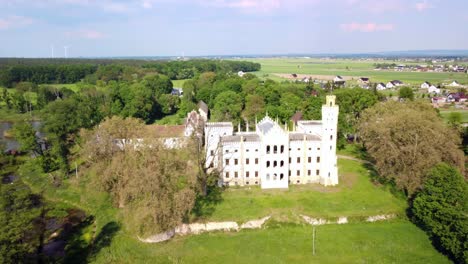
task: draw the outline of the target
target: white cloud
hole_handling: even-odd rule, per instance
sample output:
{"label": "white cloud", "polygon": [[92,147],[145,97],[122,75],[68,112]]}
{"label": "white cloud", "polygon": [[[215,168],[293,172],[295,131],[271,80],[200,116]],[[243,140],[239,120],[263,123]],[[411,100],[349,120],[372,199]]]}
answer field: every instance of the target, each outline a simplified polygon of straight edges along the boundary
{"label": "white cloud", "polygon": [[351,22],[353,23],[342,24],[340,25],[341,29],[347,32],[363,32],[370,33],[368,32],[387,31],[393,31],[395,27],[393,24],[380,24],[371,22],[369,23],[361,23]]}
{"label": "white cloud", "polygon": [[16,16],[12,15],[4,18],[0,18],[0,30],[5,30],[13,28],[21,27],[29,25],[33,23],[33,21],[31,18],[20,16]]}
{"label": "white cloud", "polygon": [[83,29],[82,30],[72,31],[67,32],[64,34],[68,37],[76,38],[89,39],[101,39],[106,37],[107,36],[103,33],[95,30],[91,30]]}
{"label": "white cloud", "polygon": [[426,1],[422,1],[424,2],[420,2],[416,3],[415,8],[419,11],[421,12],[427,9],[433,8],[433,5]]}

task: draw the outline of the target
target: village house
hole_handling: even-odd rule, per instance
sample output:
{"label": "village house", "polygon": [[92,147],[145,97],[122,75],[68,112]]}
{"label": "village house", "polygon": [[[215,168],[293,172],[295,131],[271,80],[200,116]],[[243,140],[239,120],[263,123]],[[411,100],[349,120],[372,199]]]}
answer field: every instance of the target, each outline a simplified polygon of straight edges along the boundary
{"label": "village house", "polygon": [[339,108],[335,103],[335,96],[331,95],[326,97],[326,104],[322,106],[322,120],[314,121],[300,120],[300,114],[294,115],[294,127],[290,130],[286,124],[283,126],[267,115],[260,122],[256,122],[254,131],[250,131],[248,123],[244,132],[240,130],[240,124],[236,133],[231,122],[206,123],[205,132],[206,168],[215,169],[220,173],[219,184],[227,186],[239,186],[260,185],[262,189],[277,188],[288,188],[289,184],[319,183],[326,186],[338,184],[338,178],[336,148],[338,113]]}
{"label": "village house", "polygon": [[431,85],[432,84],[426,81],[422,84],[421,83],[421,87],[419,88],[424,89],[428,89]]}
{"label": "village house", "polygon": [[345,85],[346,82],[343,77],[342,77],[338,75],[339,76],[337,76],[333,79],[333,83],[338,86],[342,86]]}
{"label": "village house", "polygon": [[403,85],[403,81],[402,83],[400,80],[395,80],[391,81],[386,84],[386,88],[389,89],[395,88]]}
{"label": "village house", "polygon": [[458,83],[455,79],[453,82],[448,85],[449,86],[457,87],[461,86],[460,83]]}
{"label": "village house", "polygon": [[381,91],[387,89],[386,85],[383,83],[379,83],[378,85],[377,83],[376,90],[377,90]]}
{"label": "village house", "polygon": [[436,87],[435,85],[431,85],[428,89],[428,93],[432,93],[439,94],[441,93],[441,91],[440,87]]}

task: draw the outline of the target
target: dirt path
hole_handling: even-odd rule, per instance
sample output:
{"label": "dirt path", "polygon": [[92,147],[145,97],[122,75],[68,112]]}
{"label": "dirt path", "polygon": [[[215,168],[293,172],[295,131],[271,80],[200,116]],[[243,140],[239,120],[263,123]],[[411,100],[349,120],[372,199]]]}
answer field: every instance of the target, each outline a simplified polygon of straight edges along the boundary
{"label": "dirt path", "polygon": [[338,158],[344,159],[351,160],[359,162],[368,164],[372,164],[371,162],[364,160],[356,158],[351,156],[341,155],[337,155]]}

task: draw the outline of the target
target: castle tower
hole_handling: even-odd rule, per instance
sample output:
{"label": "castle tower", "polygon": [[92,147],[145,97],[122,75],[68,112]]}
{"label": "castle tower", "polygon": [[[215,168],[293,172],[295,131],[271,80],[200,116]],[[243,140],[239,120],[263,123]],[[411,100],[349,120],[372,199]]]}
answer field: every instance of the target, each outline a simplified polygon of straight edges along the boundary
{"label": "castle tower", "polygon": [[338,184],[338,175],[337,160],[336,151],[338,116],[339,111],[339,107],[335,103],[336,96],[332,95],[328,95],[326,98],[326,104],[322,106],[322,135],[320,170],[320,183],[326,186]]}

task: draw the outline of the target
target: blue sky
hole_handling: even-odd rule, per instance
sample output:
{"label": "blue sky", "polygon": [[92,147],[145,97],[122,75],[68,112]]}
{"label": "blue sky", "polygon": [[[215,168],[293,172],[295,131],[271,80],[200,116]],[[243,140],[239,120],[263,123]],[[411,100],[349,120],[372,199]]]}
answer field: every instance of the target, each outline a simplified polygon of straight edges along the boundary
{"label": "blue sky", "polygon": [[68,46],[69,57],[112,56],[177,56],[247,54],[322,53],[343,53],[434,49],[468,49],[468,0],[462,0],[125,0],[0,0],[0,57],[51,57],[53,45],[55,57],[64,57],[64,46]]}

